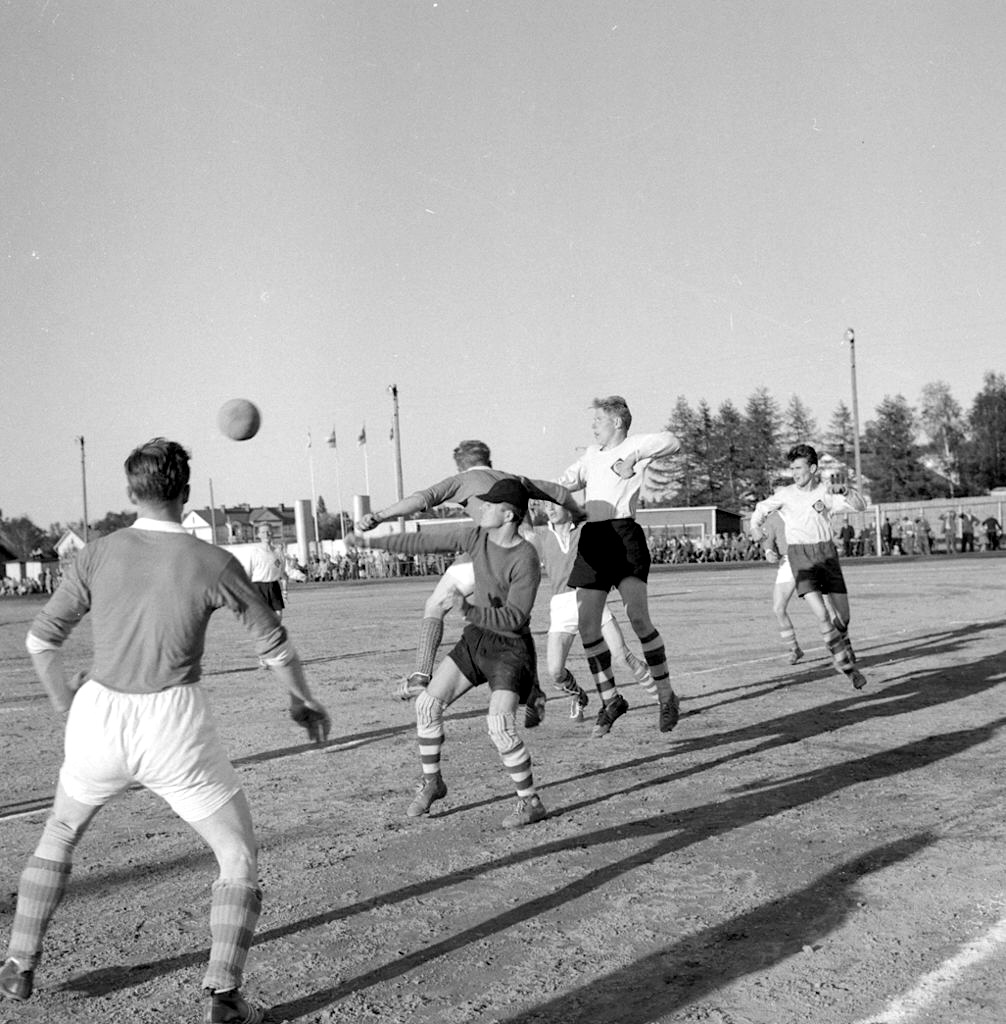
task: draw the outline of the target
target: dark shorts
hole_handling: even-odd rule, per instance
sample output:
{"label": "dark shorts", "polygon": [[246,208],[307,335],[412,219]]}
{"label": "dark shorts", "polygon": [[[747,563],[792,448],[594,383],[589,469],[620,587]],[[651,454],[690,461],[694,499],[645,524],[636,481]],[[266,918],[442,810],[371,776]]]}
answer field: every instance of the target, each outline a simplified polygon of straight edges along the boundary
{"label": "dark shorts", "polygon": [[568,581],[570,587],[609,591],[630,576],[646,582],[651,562],[650,553],[643,530],[634,519],[614,519],[606,521],[585,524],[581,529],[577,556]]}
{"label": "dark shorts", "polygon": [[270,582],[254,582],[253,585],[268,606],[275,611],[279,611],[285,609],[285,603],[283,599],[281,583],[278,581]]}
{"label": "dark shorts", "polygon": [[475,686],[488,682],[491,691],[503,690],[517,693],[521,705],[525,704],[535,684],[537,660],[533,637],[530,633],[516,637],[505,636],[473,625],[466,625],[461,637],[449,655],[465,677]]}
{"label": "dark shorts", "polygon": [[788,559],[793,572],[797,592],[800,597],[813,592],[824,594],[846,594],[847,590],[834,543],[830,542],[811,544],[790,544],[787,551]]}

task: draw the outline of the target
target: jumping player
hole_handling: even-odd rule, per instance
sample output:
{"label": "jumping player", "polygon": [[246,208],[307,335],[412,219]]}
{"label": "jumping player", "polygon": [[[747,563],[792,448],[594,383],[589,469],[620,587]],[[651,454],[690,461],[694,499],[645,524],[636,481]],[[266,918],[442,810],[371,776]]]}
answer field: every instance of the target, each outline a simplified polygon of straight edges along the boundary
{"label": "jumping player", "polygon": [[833,539],[830,517],[835,512],[864,511],[865,499],[854,489],[824,483],[819,476],[817,451],[809,444],[797,444],[786,454],[795,482],[777,490],[768,498],[757,504],[751,519],[751,535],[756,541],[762,538],[762,524],[773,511],[778,511],[784,523],[788,560],[795,578],[797,595],[806,600],[818,621],[821,634],[831,654],[835,668],[860,690],[868,682],[855,666],[855,656],[848,638],[850,611],[847,590]]}
{"label": "jumping player", "polygon": [[[34,667],[57,711],[66,712],[65,753],[53,806],[39,842],[22,873],[6,962],[0,971],[0,995],[19,1002],[30,998],[46,930],[68,884],[75,847],[102,806],[136,782],[162,797],[211,846],[220,870],[212,889],[210,960],[201,986],[209,998],[205,1019],[210,1024],[257,1024],[264,1018],[239,995],[243,971],[260,909],[256,842],[246,797],[218,737],[200,679],[205,636],[211,613],[225,607],[234,613],[255,639],[257,651],[291,693],[291,715],[319,743],[328,736],[329,716],[312,697],[298,657],[276,615],[263,602],[236,559],[219,548],[191,537],[181,527],[182,509],[189,496],[189,456],[181,445],[159,437],[134,450],[124,462],[129,494],[139,513],[132,526],[87,544],[57,591],[32,622],[26,642]],[[92,619],[94,660],[86,681],[76,689],[66,682],[60,647],[87,612]]]}
{"label": "jumping player", "polygon": [[[568,579],[576,558],[581,525],[573,523],[569,511],[562,506],[548,503],[545,512],[549,521],[545,532],[528,537],[538,550],[545,572],[551,582],[550,619],[547,646],[547,674],[554,687],[570,697],[570,718],[576,721],[583,721],[583,711],[589,701],[587,693],[578,684],[566,666],[568,655],[579,628],[576,592],[568,588]],[[628,669],[639,684],[656,699],[657,693],[649,668],[629,650],[617,621],[606,603],[602,615],[602,634],[614,658]]]}
{"label": "jumping player", "polygon": [[616,719],[628,711],[628,704],[617,690],[611,668],[612,654],[600,628],[607,596],[613,587],[619,589],[631,626],[641,644],[659,696],[659,731],[671,732],[679,718],[679,700],[671,687],[664,643],[649,614],[647,589],[650,555],[643,531],[634,518],[646,465],[654,459],[674,454],[681,450],[677,439],[670,432],[627,436],[633,419],[624,398],[617,396],[594,400],[592,428],[597,444],[588,447],[582,456],[560,476],[559,483],[573,492],[584,488],[587,519],[579,540],[578,553],[568,582],[577,592],[579,633],[602,704],[597,716],[594,736],[607,735]]}
{"label": "jumping player", "polygon": [[479,499],[479,526],[451,526],[430,534],[414,532],[375,537],[371,535],[350,538],[350,543],[408,554],[463,551],[470,557],[475,586],[470,598],[459,589],[453,595],[466,621],[461,639],[438,666],[430,682],[417,693],[415,708],[422,777],[407,813],[410,818],[427,814],[432,804],[448,794],[439,766],[444,739],[443,716],[446,709],[471,688],[487,682],[490,689],[487,723],[489,736],[514,784],[518,798],[515,811],[501,822],[506,829],[538,822],[547,815],[534,786],[530,754],[516,729],[517,706],[526,702],[535,685],[535,665],[529,623],[540,580],[540,564],[534,547],[520,536],[518,530],[528,510],[529,496],[549,500],[547,495],[510,476],[496,481]]}
{"label": "jumping player", "polygon": [[[454,449],[453,456],[458,472],[379,511],[367,514],[355,525],[361,533],[371,530],[380,523],[452,502],[462,505],[476,525],[480,522],[480,495],[501,479],[519,479],[515,475],[492,468],[489,446],[479,440],[463,440]],[[414,671],[403,680],[395,693],[402,700],[412,699],[429,683],[443,634],[444,619],[455,592],[470,596],[474,585],[470,558],[462,553],[441,578],[425,605]],[[530,484],[545,495],[548,501],[564,505],[578,521],[583,518],[583,511],[566,490],[552,482],[531,480]],[[544,699],[535,694],[527,705],[525,727],[535,727],[544,706]]]}

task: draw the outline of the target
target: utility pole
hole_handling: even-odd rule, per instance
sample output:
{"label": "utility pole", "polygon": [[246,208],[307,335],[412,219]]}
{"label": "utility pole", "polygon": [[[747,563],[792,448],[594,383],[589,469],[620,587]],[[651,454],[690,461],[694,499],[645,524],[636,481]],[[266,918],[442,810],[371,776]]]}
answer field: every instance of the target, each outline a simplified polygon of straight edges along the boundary
{"label": "utility pole", "polygon": [[86,478],[85,439],[82,435],[75,438],[80,447],[83,509],[83,538],[85,545],[89,538],[88,515],[87,501]]}
{"label": "utility pole", "polygon": [[[404,491],[401,452],[399,411],[397,384],[388,385],[387,391],[391,394],[393,403],[393,425],[396,480],[396,500],[401,501],[404,496]],[[399,517],[398,522],[399,532],[404,532],[404,517]]]}

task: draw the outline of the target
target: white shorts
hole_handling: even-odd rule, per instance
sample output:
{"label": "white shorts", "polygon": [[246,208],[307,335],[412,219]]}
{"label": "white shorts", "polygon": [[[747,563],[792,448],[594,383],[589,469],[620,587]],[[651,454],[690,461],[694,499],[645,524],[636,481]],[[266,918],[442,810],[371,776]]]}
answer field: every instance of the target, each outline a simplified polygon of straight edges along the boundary
{"label": "white shorts", "polygon": [[[550,601],[550,614],[549,633],[558,633],[575,634],[579,633],[577,601],[575,589],[553,596]],[[614,617],[606,604],[602,614],[602,626]]]}
{"label": "white shorts", "polygon": [[99,807],[136,782],[163,798],[183,820],[194,823],[216,812],[241,789],[240,781],[221,744],[203,689],[197,684],[184,685],[153,693],[120,693],[90,679],[75,693],[66,725],[64,761],[58,777],[66,793],[78,802]]}
{"label": "white shorts", "polygon": [[795,580],[793,572],[787,557],[783,557],[779,563],[775,583],[776,586],[785,585],[795,585]]}
{"label": "white shorts", "polygon": [[475,584],[474,575],[474,563],[468,558],[463,561],[456,561],[446,570],[441,579],[449,581],[462,595],[469,596],[474,593]]}

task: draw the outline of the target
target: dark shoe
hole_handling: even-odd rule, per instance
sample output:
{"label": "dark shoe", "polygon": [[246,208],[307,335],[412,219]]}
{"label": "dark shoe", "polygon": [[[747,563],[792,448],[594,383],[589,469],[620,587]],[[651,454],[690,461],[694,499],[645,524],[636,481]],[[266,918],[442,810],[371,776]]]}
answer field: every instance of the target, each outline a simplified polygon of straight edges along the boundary
{"label": "dark shoe", "polygon": [[525,713],[524,726],[528,729],[536,728],[544,721],[546,710],[546,697],[536,682],[525,706]]}
{"label": "dark shoe", "polygon": [[23,1002],[29,999],[32,994],[34,973],[32,970],[22,971],[17,961],[9,957],[0,969],[0,997],[19,1002]]}
{"label": "dark shoe", "polygon": [[609,733],[616,719],[623,715],[630,708],[627,702],[619,693],[600,709],[598,713],[592,735],[599,738]]}
{"label": "dark shoe", "polygon": [[852,683],[856,690],[862,690],[867,684],[868,680],[858,669],[852,668],[851,670],[845,673]]}
{"label": "dark shoe", "polygon": [[661,703],[659,707],[659,731],[663,733],[668,733],[672,731],[678,723],[680,715],[679,699],[677,695],[672,691],[670,699],[665,703]]}
{"label": "dark shoe", "polygon": [[527,799],[518,797],[515,811],[502,820],[502,826],[509,829],[523,826],[541,821],[547,816],[546,811],[538,794]]}
{"label": "dark shoe", "polygon": [[791,649],[789,660],[789,665],[795,665],[804,657],[804,653],[798,645]]}
{"label": "dark shoe", "polygon": [[260,1024],[264,1019],[263,1011],[253,1006],[241,997],[237,989],[221,993],[212,993],[205,1017],[206,1024]]}
{"label": "dark shoe", "polygon": [[428,813],[432,804],[447,795],[447,787],[440,774],[438,774],[424,776],[417,787],[416,795],[407,809],[407,816],[412,817],[418,817]]}

